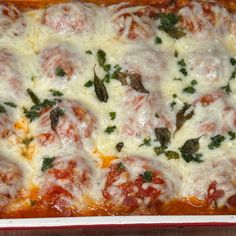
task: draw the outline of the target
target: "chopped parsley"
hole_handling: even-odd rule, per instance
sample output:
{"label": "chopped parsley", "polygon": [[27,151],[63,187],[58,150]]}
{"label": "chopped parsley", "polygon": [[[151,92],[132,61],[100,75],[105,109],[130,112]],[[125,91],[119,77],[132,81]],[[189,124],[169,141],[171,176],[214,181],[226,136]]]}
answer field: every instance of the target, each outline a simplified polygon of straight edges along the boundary
{"label": "chopped parsley", "polygon": [[186,67],[186,63],[185,63],[184,59],[180,59],[182,60],[178,61],[178,65],[183,66],[181,67]]}
{"label": "chopped parsley", "polygon": [[231,91],[232,92],[230,85],[230,84],[228,81],[227,85],[221,87],[222,91],[223,89],[228,95]]}
{"label": "chopped parsley", "polygon": [[93,54],[91,50],[86,50],[85,53],[91,55]]}
{"label": "chopped parsley", "polygon": [[15,108],[17,107],[17,105],[11,102],[4,102],[5,105]]}
{"label": "chopped parsley", "polygon": [[162,39],[160,37],[156,36],[155,40],[155,44],[162,44]]}
{"label": "chopped parsley", "polygon": [[186,35],[182,28],[178,27],[176,27],[176,24],[179,22],[180,18],[180,17],[173,13],[162,13],[158,15],[158,18],[160,18],[160,24],[158,27],[158,29],[163,31],[169,35],[171,37],[175,39],[178,39]]}
{"label": "chopped parsley", "polygon": [[55,70],[55,75],[60,77],[64,77],[66,74],[66,73],[62,67],[58,66],[57,66]]}
{"label": "chopped parsley", "polygon": [[22,143],[26,145],[27,146],[35,139],[32,137],[29,138],[26,138],[22,140]]}
{"label": "chopped parsley", "polygon": [[118,162],[117,169],[120,170],[124,170],[125,169],[125,165],[121,162],[119,164]]}
{"label": "chopped parsley", "polygon": [[236,65],[236,59],[234,58],[230,58],[230,62],[232,66]]}
{"label": "chopped parsley", "polygon": [[90,87],[94,85],[92,84],[94,84],[92,80],[87,81],[84,85],[86,87]]}
{"label": "chopped parsley", "polygon": [[140,144],[139,147],[146,146],[151,146],[151,138],[146,138],[142,141],[144,142]]}
{"label": "chopped parsley", "polygon": [[65,95],[61,92],[57,90],[50,89],[49,91],[51,92],[53,96],[62,96]]}
{"label": "chopped parsley", "polygon": [[30,108],[30,110],[25,109],[27,108],[23,108],[24,113],[27,118],[30,119],[30,123],[31,122],[40,116],[40,111],[45,108],[49,108],[55,105],[57,104],[55,103],[62,101],[58,99],[53,100],[45,99],[44,98],[43,102],[42,102],[38,104],[36,104]]}
{"label": "chopped parsley", "polygon": [[143,182],[152,182],[153,176],[153,172],[149,170],[146,171],[142,174],[141,175]]}
{"label": "chopped parsley", "polygon": [[120,151],[121,153],[121,151],[124,146],[124,142],[119,142],[118,144],[117,142],[116,149],[119,153]]}
{"label": "chopped parsley", "polygon": [[174,151],[167,151],[166,150],[165,155],[168,159],[168,160],[175,159],[179,159],[180,158],[178,153]]}
{"label": "chopped parsley", "polygon": [[189,75],[188,74],[187,70],[185,69],[187,68],[182,67],[184,68],[180,68],[179,72],[180,72],[185,76]]}
{"label": "chopped parsley", "polygon": [[173,100],[170,104],[170,105],[173,111],[175,105],[178,104],[174,101]]}
{"label": "chopped parsley", "polygon": [[154,151],[157,156],[161,155],[161,154],[165,153],[165,151],[166,147],[162,146],[156,146],[155,148],[154,146]]}
{"label": "chopped parsley", "polygon": [[5,113],[6,111],[4,107],[5,106],[0,105],[0,113]]}
{"label": "chopped parsley", "polygon": [[117,127],[115,125],[113,126],[108,126],[105,130],[104,132],[110,134],[113,132],[114,132]]}
{"label": "chopped parsley", "polygon": [[191,83],[191,85],[183,89],[183,92],[191,94],[195,93],[196,89],[194,87],[197,83],[197,81],[196,80],[192,80]]}
{"label": "chopped parsley", "polygon": [[225,140],[225,137],[221,135],[217,135],[215,136],[210,138],[211,140],[211,142],[208,146],[208,148],[212,150],[216,148],[220,147],[221,143]]}
{"label": "chopped parsley", "polygon": [[42,173],[43,172],[53,167],[53,162],[55,161],[55,157],[47,157],[49,156],[43,158],[43,163],[41,169]]}
{"label": "chopped parsley", "polygon": [[235,79],[236,77],[236,68],[235,68],[231,75],[230,80]]}
{"label": "chopped parsley", "polygon": [[178,81],[182,81],[182,78],[175,78],[172,80]]}
{"label": "chopped parsley", "polygon": [[230,131],[228,133],[229,137],[230,135],[230,140],[234,140],[236,137],[236,132]]}
{"label": "chopped parsley", "polygon": [[31,99],[34,104],[39,104],[40,102],[40,100],[37,96],[32,90],[28,88],[27,91],[27,92]]}
{"label": "chopped parsley", "polygon": [[111,120],[115,120],[116,116],[116,112],[111,112],[109,113]]}
{"label": "chopped parsley", "polygon": [[177,50],[175,50],[174,55],[174,57],[178,57],[178,55],[179,55]]}

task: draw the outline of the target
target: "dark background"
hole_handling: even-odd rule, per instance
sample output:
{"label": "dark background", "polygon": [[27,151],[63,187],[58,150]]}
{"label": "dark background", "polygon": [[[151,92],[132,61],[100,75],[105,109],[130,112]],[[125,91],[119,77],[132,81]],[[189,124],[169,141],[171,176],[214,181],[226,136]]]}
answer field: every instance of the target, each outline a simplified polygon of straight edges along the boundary
{"label": "dark background", "polygon": [[168,228],[139,228],[135,227],[131,228],[103,228],[95,229],[97,228],[87,229],[82,229],[72,230],[68,229],[64,230],[63,229],[57,230],[54,229],[50,230],[16,230],[12,231],[4,230],[0,231],[0,236],[28,236],[32,235],[43,236],[75,236],[79,235],[108,236],[133,235],[137,236],[141,235],[170,236],[200,236],[204,235],[209,236],[236,236],[236,227],[222,227],[216,226],[218,227],[192,227],[176,228],[172,227]]}

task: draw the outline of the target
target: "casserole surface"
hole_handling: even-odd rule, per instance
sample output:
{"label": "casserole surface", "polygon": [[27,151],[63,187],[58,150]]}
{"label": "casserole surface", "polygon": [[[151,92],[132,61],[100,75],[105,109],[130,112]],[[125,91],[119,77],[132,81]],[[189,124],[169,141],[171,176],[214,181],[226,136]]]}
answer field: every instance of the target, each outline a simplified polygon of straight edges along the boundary
{"label": "casserole surface", "polygon": [[234,2],[196,1],[187,2],[157,1],[145,6],[146,2],[110,4],[115,2],[106,2],[109,6],[97,5],[90,3],[71,2],[48,5],[48,2],[8,2],[0,6],[0,176],[0,217],[7,218],[62,216],[134,215],[234,214],[236,205],[235,147],[236,137],[235,129],[236,123],[235,91],[236,65],[236,20]]}

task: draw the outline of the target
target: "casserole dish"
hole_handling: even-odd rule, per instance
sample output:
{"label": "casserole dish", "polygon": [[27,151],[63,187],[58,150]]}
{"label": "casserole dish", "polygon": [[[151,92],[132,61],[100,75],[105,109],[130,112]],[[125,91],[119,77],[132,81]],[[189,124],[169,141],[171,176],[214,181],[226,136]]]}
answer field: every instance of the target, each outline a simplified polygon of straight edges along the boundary
{"label": "casserole dish", "polygon": [[[63,222],[63,226],[113,225],[154,224],[164,225],[187,224],[231,224],[235,222],[236,196],[235,153],[236,131],[235,84],[236,72],[236,28],[235,3],[231,1],[187,1],[157,0],[148,3],[144,1],[118,3],[113,1],[91,3],[52,1],[8,1],[1,4],[0,27],[0,207],[1,226],[5,227],[12,221],[16,227],[25,227],[23,222],[31,222],[32,227],[54,227]],[[33,218],[29,220],[6,220],[6,218]],[[212,215],[208,216],[194,216],[190,218],[185,215]],[[40,217],[64,217],[60,218],[44,218]]]}

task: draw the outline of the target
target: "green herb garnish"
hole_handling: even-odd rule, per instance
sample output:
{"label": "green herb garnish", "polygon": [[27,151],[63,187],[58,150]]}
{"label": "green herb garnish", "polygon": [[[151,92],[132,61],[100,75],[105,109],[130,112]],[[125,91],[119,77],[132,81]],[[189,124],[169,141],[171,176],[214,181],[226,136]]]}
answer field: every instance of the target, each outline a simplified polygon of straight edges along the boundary
{"label": "green herb garnish", "polygon": [[50,89],[49,91],[51,92],[53,96],[62,96],[65,95],[61,92],[57,90]]}
{"label": "green herb garnish", "polygon": [[42,171],[44,172],[45,171],[48,169],[52,168],[53,166],[53,162],[55,161],[55,157],[44,157],[43,160],[43,162],[41,170]]}
{"label": "green herb garnish", "polygon": [[57,66],[55,70],[55,75],[60,77],[64,77],[66,74],[66,73],[62,67],[58,66]]}
{"label": "green herb garnish", "polygon": [[142,174],[141,174],[143,182],[152,182],[153,176],[153,175],[152,171],[148,170],[146,171]]}
{"label": "green herb garnish", "polygon": [[236,132],[230,131],[228,133],[229,137],[230,135],[230,140],[234,140],[236,137]]}
{"label": "green herb garnish", "polygon": [[146,138],[142,141],[144,142],[140,144],[139,147],[146,146],[151,146],[151,138]]}
{"label": "green herb garnish", "polygon": [[114,132],[117,127],[115,125],[113,126],[108,126],[105,130],[104,132],[109,134],[113,132]]}
{"label": "green herb garnish", "polygon": [[155,40],[155,44],[161,44],[162,43],[162,39],[160,37],[156,36]]}
{"label": "green herb garnish", "polygon": [[116,116],[116,112],[111,112],[109,113],[111,120],[115,120]]}
{"label": "green herb garnish", "polygon": [[225,140],[225,137],[221,135],[217,135],[215,136],[210,138],[211,140],[211,142],[208,146],[208,148],[212,150],[216,148],[220,147],[221,143]]}
{"label": "green herb garnish", "polygon": [[106,59],[106,53],[102,50],[100,48],[97,52],[97,58],[99,66],[103,67],[105,65]]}
{"label": "green herb garnish", "polygon": [[4,102],[5,105],[15,108],[17,107],[17,105],[11,102]]}
{"label": "green herb garnish", "polygon": [[85,87],[89,87],[93,86],[94,83],[92,83],[94,82],[90,80],[88,81],[84,84]]}

